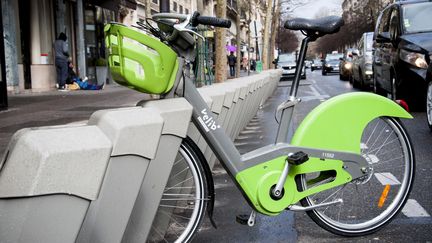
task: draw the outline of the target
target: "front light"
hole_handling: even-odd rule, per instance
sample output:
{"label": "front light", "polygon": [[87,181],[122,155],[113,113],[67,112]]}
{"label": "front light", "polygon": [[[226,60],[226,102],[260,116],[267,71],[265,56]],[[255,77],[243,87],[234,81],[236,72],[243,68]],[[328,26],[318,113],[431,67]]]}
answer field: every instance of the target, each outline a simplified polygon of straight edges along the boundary
{"label": "front light", "polygon": [[427,69],[428,67],[427,63],[425,59],[425,55],[420,53],[412,52],[405,50],[401,49],[400,52],[400,58],[404,61],[413,65],[417,67]]}
{"label": "front light", "polygon": [[365,74],[368,75],[372,75],[373,73],[373,71],[369,70],[365,71]]}
{"label": "front light", "polygon": [[325,64],[326,67],[330,67],[331,65],[327,63],[328,64]]}
{"label": "front light", "polygon": [[345,63],[344,66],[345,69],[351,69],[352,68],[352,64],[350,63]]}

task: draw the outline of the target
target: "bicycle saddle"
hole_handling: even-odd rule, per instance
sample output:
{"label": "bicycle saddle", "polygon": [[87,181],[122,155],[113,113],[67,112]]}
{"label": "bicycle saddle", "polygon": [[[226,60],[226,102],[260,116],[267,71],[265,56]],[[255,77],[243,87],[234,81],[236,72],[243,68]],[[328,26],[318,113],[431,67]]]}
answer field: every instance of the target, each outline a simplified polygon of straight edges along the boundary
{"label": "bicycle saddle", "polygon": [[333,16],[324,17],[316,19],[312,19],[296,18],[285,21],[284,28],[292,30],[302,30],[308,32],[318,32],[321,34],[330,34],[338,32],[340,27],[344,25],[343,17]]}

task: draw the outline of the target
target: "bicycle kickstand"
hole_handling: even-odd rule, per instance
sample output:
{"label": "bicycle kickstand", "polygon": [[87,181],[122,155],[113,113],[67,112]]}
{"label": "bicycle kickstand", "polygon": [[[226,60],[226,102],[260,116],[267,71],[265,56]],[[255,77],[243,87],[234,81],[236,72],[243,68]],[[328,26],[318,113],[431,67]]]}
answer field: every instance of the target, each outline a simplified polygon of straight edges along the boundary
{"label": "bicycle kickstand", "polygon": [[256,219],[256,212],[253,210],[250,215],[245,214],[237,215],[236,217],[236,221],[241,224],[243,225],[247,225],[251,227],[255,225]]}

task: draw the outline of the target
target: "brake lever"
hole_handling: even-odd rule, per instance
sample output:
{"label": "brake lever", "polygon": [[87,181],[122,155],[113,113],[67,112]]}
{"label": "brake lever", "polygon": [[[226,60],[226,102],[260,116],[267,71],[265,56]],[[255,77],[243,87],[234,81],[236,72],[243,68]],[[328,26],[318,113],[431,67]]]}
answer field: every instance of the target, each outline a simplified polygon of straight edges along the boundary
{"label": "brake lever", "polygon": [[173,26],[178,32],[185,32],[190,33],[200,38],[204,41],[205,41],[205,37],[196,32],[192,30],[187,28],[187,27],[190,23],[191,15],[187,15],[186,19],[182,22]]}

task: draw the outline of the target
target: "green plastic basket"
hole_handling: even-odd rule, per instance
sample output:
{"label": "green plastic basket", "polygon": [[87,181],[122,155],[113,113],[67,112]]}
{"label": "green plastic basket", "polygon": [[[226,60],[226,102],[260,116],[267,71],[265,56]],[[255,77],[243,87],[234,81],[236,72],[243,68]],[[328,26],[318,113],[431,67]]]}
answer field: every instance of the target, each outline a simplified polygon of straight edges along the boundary
{"label": "green plastic basket", "polygon": [[120,84],[141,92],[153,94],[163,94],[168,92],[172,89],[179,66],[176,53],[169,47],[155,38],[149,36],[144,33],[123,25],[110,23],[104,26],[105,38],[108,54],[108,63],[113,79]]}

